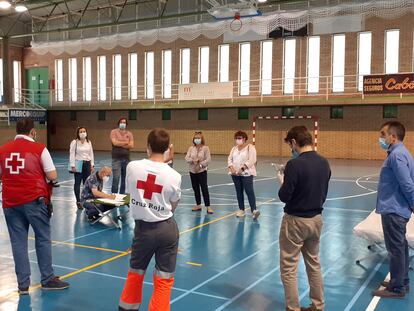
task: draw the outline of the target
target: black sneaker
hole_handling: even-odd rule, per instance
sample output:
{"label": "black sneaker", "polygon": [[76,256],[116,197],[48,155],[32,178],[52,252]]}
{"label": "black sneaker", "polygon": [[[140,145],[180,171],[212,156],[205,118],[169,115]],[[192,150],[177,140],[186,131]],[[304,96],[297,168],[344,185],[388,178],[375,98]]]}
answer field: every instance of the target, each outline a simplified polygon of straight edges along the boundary
{"label": "black sneaker", "polygon": [[28,295],[29,293],[29,287],[25,287],[27,288],[18,288],[18,294],[21,295]]}
{"label": "black sneaker", "polygon": [[69,283],[62,281],[57,276],[48,281],[48,283],[44,285],[42,285],[42,289],[45,290],[60,290],[65,289],[69,287]]}
{"label": "black sneaker", "polygon": [[83,207],[82,203],[78,202],[76,202],[77,208],[80,210],[84,209],[83,208]]}
{"label": "black sneaker", "polygon": [[89,222],[93,222],[97,220],[98,218],[99,220],[99,215],[93,214],[92,215],[88,215],[88,220]]}
{"label": "black sneaker", "polygon": [[[382,286],[386,288],[388,288],[389,284],[389,281],[384,281],[380,283],[381,285]],[[410,287],[409,285],[405,285],[405,289],[406,293],[409,293],[410,291]]]}

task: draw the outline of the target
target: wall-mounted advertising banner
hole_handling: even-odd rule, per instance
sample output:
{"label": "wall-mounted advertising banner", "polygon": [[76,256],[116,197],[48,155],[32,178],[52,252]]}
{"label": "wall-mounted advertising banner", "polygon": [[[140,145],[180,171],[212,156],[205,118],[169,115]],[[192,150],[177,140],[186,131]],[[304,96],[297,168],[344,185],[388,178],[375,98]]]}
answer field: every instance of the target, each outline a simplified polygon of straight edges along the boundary
{"label": "wall-mounted advertising banner", "polygon": [[414,93],[414,73],[407,73],[405,74],[399,74],[377,75],[368,75],[363,77],[363,94],[380,94],[403,93]]}
{"label": "wall-mounted advertising banner", "polygon": [[35,122],[44,123],[47,121],[47,112],[46,110],[26,109],[10,109],[9,112],[9,118],[10,122],[14,122],[17,121],[22,118],[32,118]]}
{"label": "wall-mounted advertising banner", "polygon": [[195,83],[179,85],[179,100],[193,100],[216,99],[231,99],[233,95],[233,82],[210,82],[208,83]]}

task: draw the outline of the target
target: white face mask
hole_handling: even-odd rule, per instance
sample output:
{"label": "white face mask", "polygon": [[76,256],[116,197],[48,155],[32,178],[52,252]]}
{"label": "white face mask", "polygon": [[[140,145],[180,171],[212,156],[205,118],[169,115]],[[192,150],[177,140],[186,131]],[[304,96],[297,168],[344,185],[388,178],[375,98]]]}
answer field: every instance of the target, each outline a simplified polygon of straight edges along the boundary
{"label": "white face mask", "polygon": [[199,138],[195,138],[194,140],[194,144],[199,145],[201,144],[202,140]]}
{"label": "white face mask", "polygon": [[120,123],[119,126],[119,128],[123,130],[124,129],[126,129],[126,124],[124,123]]}
{"label": "white face mask", "polygon": [[109,176],[105,176],[102,178],[103,182],[103,183],[107,183],[109,180]]}
{"label": "white face mask", "polygon": [[80,140],[81,139],[85,139],[87,137],[87,133],[85,132],[81,132],[83,133],[79,133]]}
{"label": "white face mask", "polygon": [[243,145],[244,142],[243,139],[237,139],[235,140],[237,145]]}

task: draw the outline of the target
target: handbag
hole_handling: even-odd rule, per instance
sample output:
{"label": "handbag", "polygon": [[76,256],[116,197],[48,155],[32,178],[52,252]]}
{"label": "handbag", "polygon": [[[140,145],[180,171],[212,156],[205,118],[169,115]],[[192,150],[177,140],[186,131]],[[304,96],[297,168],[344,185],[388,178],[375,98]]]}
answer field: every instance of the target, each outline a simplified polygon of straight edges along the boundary
{"label": "handbag", "polygon": [[[75,169],[76,173],[80,173],[82,172],[83,164],[83,160],[75,160]],[[69,161],[67,170],[68,168],[69,173],[73,174],[71,163]],[[76,141],[75,150],[75,156],[76,158],[77,147],[77,143]]]}

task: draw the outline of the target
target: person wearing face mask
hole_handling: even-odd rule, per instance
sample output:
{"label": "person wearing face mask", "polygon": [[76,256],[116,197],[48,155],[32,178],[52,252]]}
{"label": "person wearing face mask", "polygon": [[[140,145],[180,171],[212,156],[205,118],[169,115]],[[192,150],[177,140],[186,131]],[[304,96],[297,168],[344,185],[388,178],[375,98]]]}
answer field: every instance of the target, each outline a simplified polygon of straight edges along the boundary
{"label": "person wearing face mask", "polygon": [[408,245],[406,238],[406,227],[409,220],[414,209],[414,161],[412,156],[403,143],[405,135],[405,127],[400,122],[392,121],[382,125],[380,132],[379,144],[382,149],[387,152],[387,157],[381,169],[378,186],[376,213],[380,214],[382,223],[385,244],[389,257],[390,282],[381,282],[381,288],[373,292],[373,295],[385,298],[403,298],[409,290],[409,265],[410,261]]}
{"label": "person wearing face mask", "polygon": [[203,195],[204,203],[208,214],[213,214],[213,210],[210,206],[210,198],[208,189],[207,178],[207,168],[211,158],[209,147],[205,145],[205,140],[202,132],[195,132],[193,139],[193,145],[189,147],[189,148],[185,157],[185,161],[189,164],[190,177],[192,186],[194,193],[196,202],[196,206],[192,207],[192,211],[202,211],[201,202],[200,187]]}
{"label": "person wearing face mask", "polygon": [[[128,124],[127,119],[123,117],[118,122],[118,128],[112,130],[110,134],[110,138],[112,145],[112,162],[113,178],[111,192],[114,193],[118,193],[119,188],[119,193],[124,194],[125,192],[125,186],[126,168],[130,160],[130,150],[134,148],[134,141],[133,134],[126,129]],[[120,189],[119,186],[119,182],[121,182]]]}
{"label": "person wearing face mask", "polygon": [[[116,194],[108,194],[103,192],[103,188],[104,184],[108,183],[110,176],[112,172],[111,168],[105,166],[95,173],[90,175],[86,180],[82,193],[81,198],[81,202],[86,211],[87,216],[89,221],[94,221],[99,217],[99,213],[93,205],[93,204],[88,201],[101,198],[112,199],[116,198]],[[113,208],[113,206],[101,204],[99,204],[98,207],[103,212]]]}
{"label": "person wearing face mask", "polygon": [[70,154],[69,159],[72,171],[74,174],[75,183],[74,184],[74,191],[76,199],[76,202],[78,209],[82,209],[82,205],[80,202],[80,189],[81,181],[84,185],[86,180],[89,176],[94,170],[94,156],[92,144],[87,135],[87,131],[85,127],[77,127],[76,138],[70,143]]}
{"label": "person wearing face mask", "polygon": [[[286,310],[291,311],[313,311],[324,310],[325,303],[324,298],[322,277],[319,256],[319,246],[323,223],[322,216],[323,205],[326,199],[331,172],[328,161],[313,150],[312,142],[312,136],[305,126],[296,126],[289,130],[285,139],[292,152],[292,159],[287,163],[283,173],[278,171],[277,177],[281,185],[278,195],[281,201],[285,203],[283,220],[280,229],[279,239],[280,249],[280,270],[282,282],[284,286]],[[311,307],[300,307],[297,282],[297,270],[301,252],[306,268],[310,290]]]}
{"label": "person wearing face mask", "polygon": [[18,294],[23,295],[29,294],[30,278],[31,273],[28,252],[28,237],[29,225],[33,228],[35,236],[35,246],[41,278],[41,288],[45,290],[56,290],[68,288],[69,284],[60,280],[54,273],[52,265],[51,238],[50,220],[51,212],[48,208],[51,199],[47,181],[57,181],[57,173],[53,161],[49,152],[43,144],[35,142],[36,132],[33,119],[26,118],[16,121],[16,138],[12,141],[0,146],[0,179],[2,179],[2,206],[10,237],[18,286]]}
{"label": "person wearing face mask", "polygon": [[236,217],[245,217],[244,195],[244,191],[246,192],[251,210],[253,219],[255,220],[259,217],[260,213],[256,206],[256,199],[253,184],[253,177],[257,175],[256,170],[257,155],[254,145],[248,144],[247,141],[248,138],[246,133],[242,131],[238,131],[234,135],[236,145],[232,148],[228,157],[228,169],[234,183],[236,191],[239,209],[240,210],[236,213]]}

